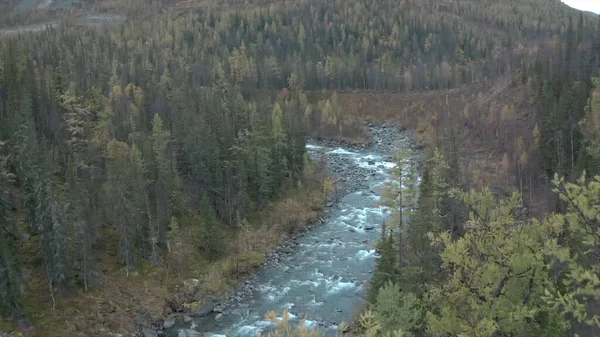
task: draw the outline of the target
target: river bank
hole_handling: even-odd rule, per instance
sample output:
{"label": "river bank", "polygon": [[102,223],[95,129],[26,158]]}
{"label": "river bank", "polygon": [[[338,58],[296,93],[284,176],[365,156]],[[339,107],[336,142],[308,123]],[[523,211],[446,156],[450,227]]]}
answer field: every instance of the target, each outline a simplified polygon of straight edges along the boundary
{"label": "river bank", "polygon": [[378,205],[382,188],[388,180],[387,169],[393,166],[390,156],[392,149],[397,145],[410,149],[414,147],[410,136],[393,127],[369,125],[368,130],[371,134],[372,141],[368,144],[350,145],[337,141],[313,141],[306,147],[314,160],[325,160],[335,184],[338,196],[325,212],[325,216],[303,233],[286,239],[280,247],[268,255],[265,266],[254,275],[237,286],[220,302],[210,300],[192,315],[175,314],[165,319],[161,330],[146,333],[145,337],[150,337],[154,333],[171,337],[223,335],[241,337],[250,337],[269,329],[270,324],[262,319],[268,310],[282,311],[287,308],[294,319],[308,312],[307,325],[323,327],[326,331],[335,332],[338,322],[351,320],[354,309],[360,307],[374,264],[375,252],[372,244],[380,237],[379,228],[386,216],[382,207]]}
{"label": "river bank", "polygon": [[[119,270],[105,271],[100,281],[105,287],[58,300],[57,311],[35,318],[32,331],[26,335],[50,337],[68,335],[77,336],[199,336],[223,333],[229,336],[252,336],[265,327],[255,327],[253,323],[266,324],[262,320],[266,311],[290,309],[295,318],[304,313],[314,313],[310,321],[324,328],[332,328],[337,323],[351,318],[352,309],[359,306],[374,263],[374,251],[372,244],[379,236],[378,229],[384,215],[377,205],[381,186],[385,183],[386,167],[390,167],[389,154],[397,137],[401,137],[401,143],[411,147],[411,137],[395,128],[370,125],[367,129],[372,135],[370,143],[353,145],[334,140],[313,140],[307,148],[316,168],[324,162],[334,182],[336,196],[318,205],[310,202],[299,205],[298,201],[320,192],[317,186],[296,189],[273,206],[266,221],[273,224],[282,222],[284,217],[296,219],[295,234],[279,238],[280,229],[273,233],[259,231],[259,236],[270,235],[271,239],[260,238],[260,250],[252,253],[261,258],[252,263],[244,262],[247,277],[227,292],[206,289],[223,283],[233,260],[229,259],[212,264],[195,263],[192,255],[182,266],[182,275],[177,277],[167,263],[156,267],[144,267],[127,277]],[[112,332],[137,331],[126,335]],[[213,271],[224,276],[213,278]],[[247,334],[238,334],[233,328]]]}

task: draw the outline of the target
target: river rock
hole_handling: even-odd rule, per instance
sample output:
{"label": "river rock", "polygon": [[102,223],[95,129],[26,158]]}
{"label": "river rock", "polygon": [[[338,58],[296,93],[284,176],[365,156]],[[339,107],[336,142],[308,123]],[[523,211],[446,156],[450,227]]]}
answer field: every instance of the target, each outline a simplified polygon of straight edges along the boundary
{"label": "river rock", "polygon": [[[247,298],[241,298],[260,286],[257,280],[239,282],[237,289],[228,294],[228,300],[222,304],[204,305],[193,311],[193,316],[213,314],[207,322],[198,320],[200,332],[190,329],[180,329],[177,337],[212,337],[213,334],[206,331],[225,329],[238,314],[252,316],[255,304]],[[362,160],[360,164],[369,163],[369,168],[359,167],[355,159],[348,156],[330,155],[326,153],[330,149],[323,149],[323,151],[310,151],[320,153],[323,159],[328,161],[331,174],[336,182],[345,181],[336,186],[338,196],[343,196],[348,193],[359,192],[359,196],[367,198],[371,195],[377,195],[378,188],[373,187],[373,183],[376,179],[369,178],[371,174],[378,177],[381,171],[374,167],[380,163],[368,157],[364,157],[367,153],[361,153]],[[324,236],[309,241],[317,244],[326,242],[337,247],[328,247],[324,256],[320,255],[321,249],[317,250],[316,254],[309,254],[296,264],[285,264],[289,270],[281,269],[282,274],[296,270],[301,270],[302,266],[317,260],[325,260],[331,252],[330,248],[334,249],[348,240],[366,244],[370,242],[360,235],[352,235],[343,229],[339,231],[344,238]],[[389,145],[395,141],[397,132],[394,128],[373,127],[373,139],[378,140],[379,145],[372,144],[349,147],[347,143],[330,141],[322,141],[318,144],[334,149],[339,146],[352,151],[368,150],[378,153],[389,153]],[[276,250],[266,255],[266,266],[276,266],[278,261],[285,261],[290,259],[290,254],[298,244],[297,238],[301,235],[285,238]],[[342,203],[328,199],[325,212],[337,215],[339,209],[347,206]],[[333,308],[329,307],[328,314],[345,312],[349,313],[353,308],[336,308],[334,303]],[[304,297],[294,298],[296,294],[287,294],[290,302],[301,303]],[[313,319],[319,323],[319,327],[331,323],[318,316]],[[308,290],[312,298],[317,297],[317,288],[311,285]],[[332,280],[344,280],[350,283],[353,275],[343,278],[336,274]],[[376,229],[376,225],[363,224],[362,230],[372,231]],[[344,258],[348,261],[354,261],[356,257],[352,255]],[[349,232],[361,231],[361,229],[348,227]],[[319,222],[324,222],[324,219],[319,219],[311,225],[317,226]],[[245,301],[243,307],[234,302]],[[348,296],[358,296],[353,292],[348,292]],[[330,274],[326,273],[328,278],[334,272]]]}
{"label": "river rock", "polygon": [[142,329],[142,335],[145,337],[158,337],[158,336],[157,332],[151,329],[145,327],[143,328]]}
{"label": "river rock", "polygon": [[168,329],[174,326],[176,321],[174,316],[170,316],[166,318],[163,323],[163,327],[164,329]]}
{"label": "river rock", "polygon": [[197,331],[189,329],[180,329],[178,333],[178,337],[203,337],[201,333]]}
{"label": "river rock", "polygon": [[203,304],[198,307],[193,313],[194,316],[198,317],[202,317],[206,316],[212,312],[215,305],[213,301],[211,300],[206,300]]}

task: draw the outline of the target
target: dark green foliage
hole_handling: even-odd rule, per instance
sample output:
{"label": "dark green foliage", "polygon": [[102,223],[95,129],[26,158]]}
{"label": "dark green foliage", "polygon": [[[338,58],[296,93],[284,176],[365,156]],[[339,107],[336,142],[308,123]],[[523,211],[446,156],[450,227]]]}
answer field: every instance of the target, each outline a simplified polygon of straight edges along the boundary
{"label": "dark green foliage", "polygon": [[539,55],[533,67],[529,70],[530,84],[537,93],[535,100],[538,107],[537,112],[540,128],[540,135],[539,146],[541,166],[550,177],[555,173],[568,176],[574,179],[582,169],[588,166],[584,149],[585,140],[579,123],[584,118],[590,92],[593,87],[591,75],[598,65],[598,45],[595,40],[600,38],[600,27],[592,34],[588,34],[591,40],[583,39],[587,32],[580,17],[577,26],[570,19],[565,33],[559,42],[560,48]]}
{"label": "dark green foliage", "polygon": [[145,169],[144,163],[139,150],[135,145],[131,146],[123,142],[112,140],[106,145],[107,167],[107,196],[114,202],[112,212],[108,216],[111,222],[116,228],[119,238],[121,259],[128,272],[134,268],[136,264],[149,255],[151,239],[151,227],[147,225],[149,215],[146,195],[147,185],[144,179]]}
{"label": "dark green foliage", "polygon": [[389,282],[397,282],[399,275],[397,257],[397,253],[394,247],[393,237],[393,233],[385,233],[376,245],[376,253],[378,257],[376,261],[376,266],[370,282],[368,296],[369,302],[372,304],[376,304],[379,291],[380,288]]}
{"label": "dark green foliage", "polygon": [[12,208],[9,201],[9,190],[15,179],[15,176],[9,173],[5,167],[8,157],[5,153],[4,148],[5,143],[0,140],[0,312],[3,316],[19,318],[24,314],[22,294],[19,286],[20,276],[20,268],[18,260],[18,246],[20,238],[17,234],[14,221],[11,217]]}
{"label": "dark green foliage", "polygon": [[[19,286],[20,270],[18,260],[18,242],[19,238],[14,236],[15,234],[14,227],[9,221],[5,215],[0,215],[0,311],[3,316],[9,317],[20,318],[24,315],[22,294]],[[0,205],[0,207],[5,207],[5,205]]]}
{"label": "dark green foliage", "polygon": [[201,250],[212,260],[222,257],[226,249],[224,242],[224,232],[217,219],[214,208],[209,199],[205,194],[202,198],[200,206],[200,213],[202,220],[202,236],[200,240]]}
{"label": "dark green foliage", "polygon": [[[89,7],[103,12],[111,9],[130,18],[123,26],[102,29],[67,23],[45,31],[0,39],[0,142],[6,142],[6,171],[16,174],[15,197],[27,215],[28,228],[18,228],[40,238],[40,254],[50,291],[75,284],[72,275],[80,275],[86,289],[94,281],[96,257],[105,252],[96,244],[101,226],[108,226],[118,243],[119,257],[128,271],[144,260],[160,263],[167,249],[167,235],[172,218],[188,213],[201,213],[202,239],[199,247],[209,259],[217,259],[226,251],[227,237],[245,217],[258,215],[286,190],[297,185],[302,177],[307,129],[320,129],[304,113],[311,110],[303,90],[338,89],[405,90],[442,89],[485,80],[518,69],[536,68],[530,77],[537,90],[543,141],[542,158],[546,169],[562,172],[572,171],[586,142],[578,127],[589,92],[589,63],[600,50],[599,37],[590,54],[587,42],[592,33],[591,19],[565,9],[556,1],[540,6],[538,1],[456,1],[439,4],[428,1],[347,1],[293,2],[267,10],[258,6],[242,11],[192,9],[186,13],[158,10],[167,2],[134,0],[89,3]],[[426,167],[420,203],[409,226],[393,232],[404,239],[395,241],[387,234],[378,246],[379,259],[372,292],[389,280],[414,278],[416,294],[438,276],[439,263],[427,247],[427,231],[449,230],[460,236],[461,208],[443,189],[459,187],[458,136],[450,134],[447,150],[448,172],[443,176]],[[15,226],[13,210],[5,207],[1,225],[10,230],[2,234],[3,311],[21,315],[18,268],[18,241],[9,234]],[[0,4],[0,26],[45,19],[44,12],[12,14],[16,0]],[[555,33],[563,43],[545,58],[518,52],[520,46],[529,47]],[[334,94],[331,118],[338,132],[344,135],[343,111]],[[407,252],[404,270],[399,273],[398,246]]]}
{"label": "dark green foliage", "polygon": [[373,310],[375,317],[381,325],[381,331],[386,334],[402,331],[406,337],[413,337],[418,335],[423,330],[425,321],[425,309],[421,300],[413,293],[402,291],[398,285],[389,282],[380,288],[377,297],[377,303]]}

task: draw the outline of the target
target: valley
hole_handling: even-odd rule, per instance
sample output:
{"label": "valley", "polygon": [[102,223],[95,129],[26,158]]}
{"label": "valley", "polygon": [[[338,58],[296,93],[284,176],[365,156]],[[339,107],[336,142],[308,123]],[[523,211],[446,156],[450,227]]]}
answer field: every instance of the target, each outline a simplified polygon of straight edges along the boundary
{"label": "valley", "polygon": [[365,303],[367,284],[374,267],[375,251],[373,245],[381,235],[381,225],[386,221],[385,208],[378,205],[382,189],[388,181],[387,169],[394,164],[386,160],[395,147],[412,148],[411,141],[407,133],[400,133],[393,127],[373,127],[369,130],[373,135],[373,143],[363,147],[329,147],[330,142],[309,143],[307,147],[312,157],[324,157],[332,169],[332,177],[338,181],[339,187],[343,188],[337,201],[329,208],[323,222],[301,236],[294,239],[281,250],[271,254],[266,266],[230,295],[228,301],[216,305],[210,314],[196,319],[175,315],[177,323],[165,330],[164,335],[175,337],[195,334],[189,330],[228,336],[249,337],[266,332],[275,325],[264,319],[266,312],[288,310],[293,322],[305,316],[304,326],[321,328],[333,337],[342,321],[350,322],[353,316]]}
{"label": "valley", "polygon": [[139,337],[317,337],[321,336],[394,337],[594,336],[600,329],[598,242],[600,170],[600,17],[568,7],[558,0],[402,0],[299,1],[177,0],[0,1],[0,337],[116,336]]}

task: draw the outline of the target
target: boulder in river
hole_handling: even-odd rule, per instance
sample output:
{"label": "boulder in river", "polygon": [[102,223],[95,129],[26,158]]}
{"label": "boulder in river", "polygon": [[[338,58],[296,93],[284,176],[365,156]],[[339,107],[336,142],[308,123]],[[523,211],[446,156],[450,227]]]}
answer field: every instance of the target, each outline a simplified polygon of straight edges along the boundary
{"label": "boulder in river", "polygon": [[202,333],[199,332],[194,330],[188,329],[180,329],[178,333],[178,337],[202,337]]}
{"label": "boulder in river", "polygon": [[213,310],[215,306],[215,304],[211,299],[207,300],[201,305],[196,309],[194,310],[192,314],[197,317],[204,317],[210,314]]}
{"label": "boulder in river", "polygon": [[176,321],[175,316],[170,316],[166,318],[163,323],[163,327],[164,329],[168,329],[174,326]]}
{"label": "boulder in river", "polygon": [[157,332],[149,328],[144,327],[143,329],[142,327],[142,335],[145,337],[158,337],[158,336]]}

